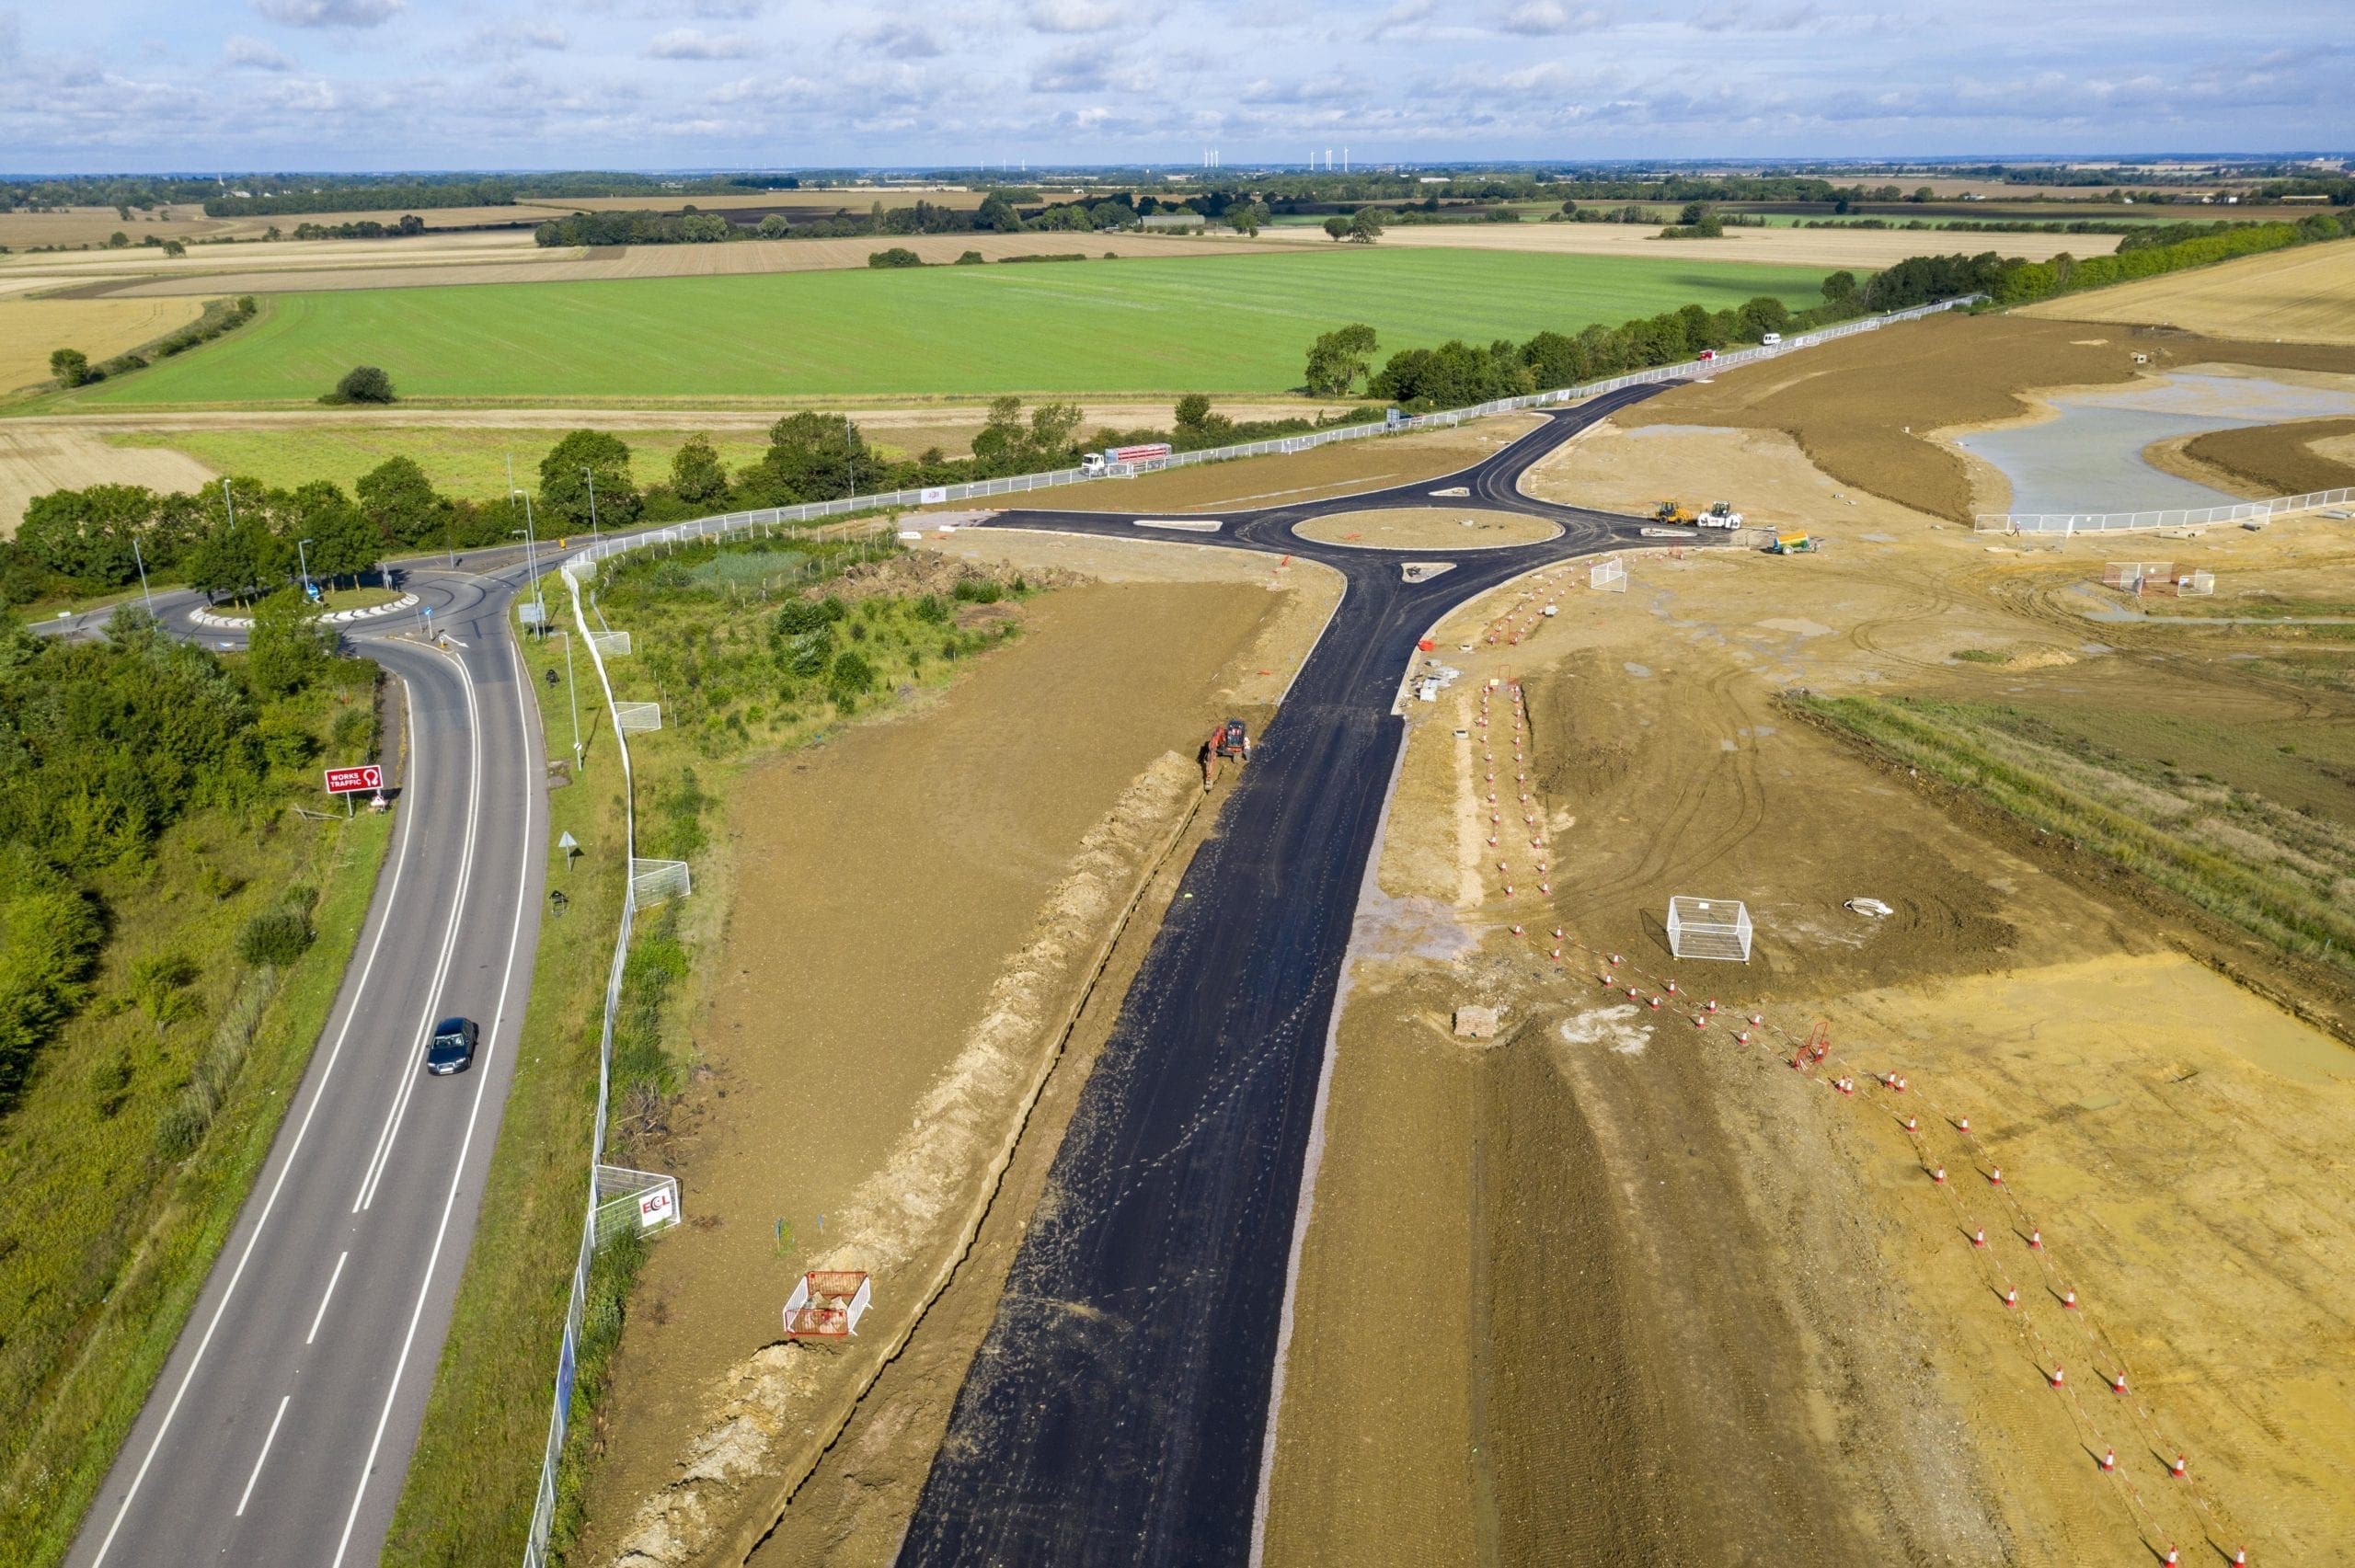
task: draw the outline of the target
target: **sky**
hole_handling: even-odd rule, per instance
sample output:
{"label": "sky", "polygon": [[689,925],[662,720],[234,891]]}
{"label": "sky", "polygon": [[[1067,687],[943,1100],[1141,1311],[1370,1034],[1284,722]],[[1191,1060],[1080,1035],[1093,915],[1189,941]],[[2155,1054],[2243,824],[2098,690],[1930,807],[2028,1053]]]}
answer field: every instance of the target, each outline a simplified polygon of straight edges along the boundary
{"label": "sky", "polygon": [[16,172],[865,166],[1148,163],[1295,164],[1346,148],[1352,163],[2316,151],[2355,147],[2346,0],[1989,1],[1915,11],[1859,9],[1841,0],[951,0],[821,5],[811,0],[156,0],[0,3],[0,171]]}

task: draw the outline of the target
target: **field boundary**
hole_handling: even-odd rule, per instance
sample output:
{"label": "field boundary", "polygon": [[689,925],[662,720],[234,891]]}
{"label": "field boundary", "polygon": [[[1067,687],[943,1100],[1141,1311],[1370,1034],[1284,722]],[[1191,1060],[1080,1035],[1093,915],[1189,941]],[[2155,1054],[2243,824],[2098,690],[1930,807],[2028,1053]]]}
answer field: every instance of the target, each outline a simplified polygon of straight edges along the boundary
{"label": "field boundary", "polygon": [[[636,856],[634,787],[630,753],[604,658],[587,622],[580,587],[601,561],[643,547],[864,513],[945,504],[1074,484],[1097,477],[1074,468],[961,485],[894,491],[789,507],[722,514],[599,542],[571,555],[557,568],[571,597],[574,618],[603,692],[622,766],[625,843],[632,863]],[[1567,404],[1630,385],[1653,383],[1739,366],[1838,338],[1974,303],[1982,296],[1972,295],[1827,327],[1788,341],[1643,371],[1592,383],[1494,401],[1465,408],[1185,453],[1138,466],[1139,472],[1305,450],[1337,441],[1425,429],[1449,428],[1492,414]],[[595,1252],[596,1167],[603,1160],[607,1127],[612,1050],[624,972],[638,907],[634,888],[626,887],[605,993],[599,1047],[599,1082],[582,1229],[560,1344],[548,1437],[523,1557],[524,1568],[546,1568],[590,1270]]]}
{"label": "field boundary", "polygon": [[2339,505],[2355,504],[2355,486],[2203,508],[2104,513],[1977,514],[1972,521],[1974,532],[2058,534],[2067,537],[2081,532],[2120,532],[2265,521]]}

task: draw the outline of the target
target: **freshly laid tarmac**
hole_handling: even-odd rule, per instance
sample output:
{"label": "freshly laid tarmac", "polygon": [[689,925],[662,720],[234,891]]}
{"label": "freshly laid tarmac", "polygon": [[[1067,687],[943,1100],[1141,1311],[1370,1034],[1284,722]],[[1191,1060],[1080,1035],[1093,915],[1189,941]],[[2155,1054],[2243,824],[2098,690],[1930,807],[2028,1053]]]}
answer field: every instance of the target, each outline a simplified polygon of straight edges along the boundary
{"label": "freshly laid tarmac", "polygon": [[[987,1337],[970,1371],[901,1552],[906,1562],[1239,1562],[1250,1556],[1280,1322],[1338,975],[1405,731],[1394,706],[1418,639],[1453,607],[1548,562],[1638,542],[1638,520],[1530,500],[1517,489],[1522,472],[1578,431],[1660,387],[1614,392],[1560,414],[1472,470],[1385,491],[1223,516],[1204,543],[1324,561],[1348,580],[1342,602],[1235,785],[1217,837],[1194,858],[1086,1087]],[[1415,550],[1414,558],[1452,561],[1453,570],[1414,584],[1402,579],[1406,553],[1315,543],[1292,532],[1295,523],[1334,512],[1426,507],[1451,481],[1469,488],[1465,504],[1549,520],[1563,531],[1545,543],[1467,551]],[[1012,510],[984,525],[1125,538],[1167,537],[1124,516]]]}

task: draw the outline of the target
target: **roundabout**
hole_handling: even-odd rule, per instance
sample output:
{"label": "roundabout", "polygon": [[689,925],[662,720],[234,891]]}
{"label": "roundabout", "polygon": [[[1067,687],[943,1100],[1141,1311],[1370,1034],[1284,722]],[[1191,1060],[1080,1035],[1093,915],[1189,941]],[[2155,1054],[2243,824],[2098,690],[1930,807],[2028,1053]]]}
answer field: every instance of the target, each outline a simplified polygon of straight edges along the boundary
{"label": "roundabout", "polygon": [[1528,513],[1462,507],[1401,507],[1324,513],[1294,524],[1292,532],[1304,541],[1344,547],[1428,551],[1478,550],[1542,544],[1558,537],[1564,531],[1556,521]]}

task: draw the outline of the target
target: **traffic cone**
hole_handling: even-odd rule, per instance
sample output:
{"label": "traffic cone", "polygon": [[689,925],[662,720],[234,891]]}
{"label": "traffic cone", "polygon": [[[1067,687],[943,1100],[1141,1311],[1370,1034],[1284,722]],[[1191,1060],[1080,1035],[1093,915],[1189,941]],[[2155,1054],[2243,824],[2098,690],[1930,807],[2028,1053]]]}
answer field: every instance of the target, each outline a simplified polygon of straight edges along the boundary
{"label": "traffic cone", "polygon": [[1738,1044],[1746,1045],[1750,1043],[1750,1036],[1747,1031],[1738,1032],[1736,1038]]}
{"label": "traffic cone", "polygon": [[1753,1026],[1761,1026],[1763,1023],[1763,1014],[1753,1013],[1749,1018],[1749,1023]]}
{"label": "traffic cone", "polygon": [[1915,1117],[1909,1116],[1904,1124],[1905,1130],[1912,1134],[1918,1131],[1917,1121]]}
{"label": "traffic cone", "polygon": [[2057,1389],[2065,1386],[2065,1369],[2057,1364],[2049,1374],[2049,1380],[2051,1386]]}
{"label": "traffic cone", "polygon": [[1615,967],[1623,961],[1621,955],[1614,953],[1609,956],[1609,961],[1611,965]]}
{"label": "traffic cone", "polygon": [[1932,1179],[1936,1185],[1945,1185],[1947,1178],[1943,1165],[1935,1169]]}
{"label": "traffic cone", "polygon": [[1557,941],[1560,941],[1564,936],[1564,928],[1557,927],[1553,929],[1552,935]]}
{"label": "traffic cone", "polygon": [[2042,1250],[2042,1243],[2039,1229],[2032,1228],[2028,1244],[2031,1250]]}
{"label": "traffic cone", "polygon": [[2231,1561],[2235,1568],[2245,1568],[2247,1562],[2246,1554],[2245,1550],[2236,1549]]}
{"label": "traffic cone", "polygon": [[2111,1471],[2116,1469],[2117,1461],[2114,1448],[2106,1449],[2105,1454],[2099,1463],[2099,1468],[2105,1471]]}
{"label": "traffic cone", "polygon": [[2178,1554],[2176,1549],[2170,1547],[2160,1560],[2164,1568],[2175,1568],[2178,1562]]}
{"label": "traffic cone", "polygon": [[1515,923],[1511,928],[1511,933],[1517,936],[1523,934],[1523,927],[1519,923]]}
{"label": "traffic cone", "polygon": [[2188,1462],[2185,1457],[2179,1453],[2170,1466],[2170,1473],[2172,1477],[2179,1479],[2185,1477],[2188,1468]]}
{"label": "traffic cone", "polygon": [[1999,1166],[1992,1168],[1988,1178],[1991,1185],[1999,1186],[2003,1185],[2002,1173]]}
{"label": "traffic cone", "polygon": [[2005,1304],[2007,1309],[2016,1307],[2017,1297],[2016,1288],[2007,1288],[2005,1293]]}
{"label": "traffic cone", "polygon": [[2079,1306],[2073,1288],[2064,1292],[2062,1304],[2066,1310],[2076,1310]]}
{"label": "traffic cone", "polygon": [[1650,999],[1648,1006],[1652,1009],[1657,1010],[1661,1006],[1662,999],[1657,995]]}
{"label": "traffic cone", "polygon": [[1706,1011],[1713,1014],[1718,1010],[1718,1003],[1714,998],[1706,1002]]}
{"label": "traffic cone", "polygon": [[1970,1124],[1969,1119],[1966,1116],[1959,1118],[1956,1123],[1957,1130],[1966,1134],[1970,1133]]}
{"label": "traffic cone", "polygon": [[1666,983],[1666,990],[1669,993],[1672,994],[1676,992],[1678,988],[1675,982],[1671,980]]}
{"label": "traffic cone", "polygon": [[1635,999],[1638,997],[1639,993],[1637,988],[1627,988],[1626,994],[1630,1000]]}
{"label": "traffic cone", "polygon": [[1983,1228],[1974,1230],[1971,1244],[1975,1248],[1984,1248],[1987,1244]]}
{"label": "traffic cone", "polygon": [[2127,1391],[2127,1380],[2124,1373],[2120,1371],[2113,1376],[2110,1385],[2114,1392],[2123,1395]]}

